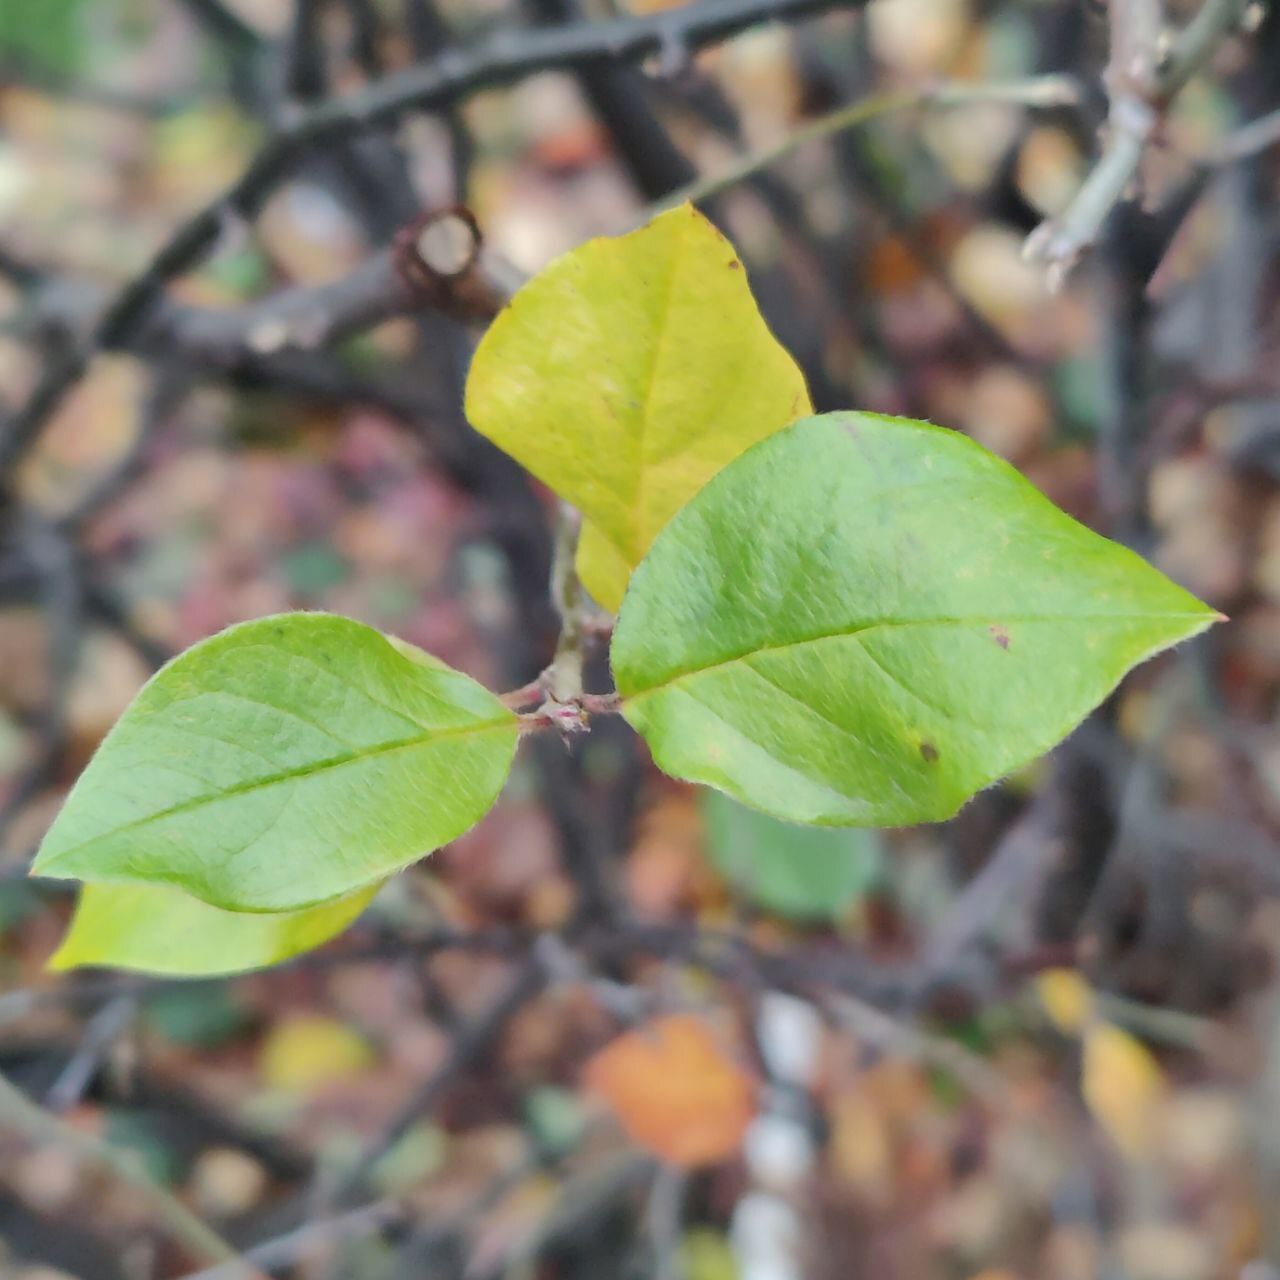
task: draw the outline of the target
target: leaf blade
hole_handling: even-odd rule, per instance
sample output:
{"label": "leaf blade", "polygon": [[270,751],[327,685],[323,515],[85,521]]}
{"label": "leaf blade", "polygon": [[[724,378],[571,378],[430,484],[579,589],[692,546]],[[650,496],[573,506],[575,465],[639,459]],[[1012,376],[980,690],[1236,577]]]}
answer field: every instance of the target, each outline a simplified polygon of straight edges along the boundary
{"label": "leaf blade", "polygon": [[875,833],[861,828],[840,830],[792,825],[745,807],[715,789],[707,789],[701,796],[707,857],[718,872],[752,902],[769,911],[802,922],[837,920],[856,902],[865,897],[880,877],[884,852]]}
{"label": "leaf blade", "polygon": [[660,215],[645,227],[619,238],[592,240],[554,262],[524,287],[488,330],[472,361],[465,406],[469,422],[585,514],[577,568],[587,590],[606,608],[617,610],[630,572],[670,516],[722,466],[757,441],[810,409],[801,371],[764,325],[733,247],[688,204]]}
{"label": "leaf blade", "polygon": [[336,898],[387,876],[472,826],[493,802],[507,774],[518,736],[518,720],[490,692],[442,663],[349,619],[316,613],[280,615],[234,626],[182,653],[149,681],[99,748],[43,842],[32,874],[103,881],[164,883],[227,911],[291,911]]}
{"label": "leaf blade", "polygon": [[969,795],[1052,746],[1140,660],[1209,626],[1217,615],[1135,556],[1070,520],[1011,468],[964,436],[925,424],[864,414],[834,414],[802,421],[760,443],[718,476],[674,518],[634,575],[614,633],[612,659],[626,717],[648,741],[658,765],[675,776],[706,783],[779,818],[828,825],[895,825],[948,818]]}
{"label": "leaf blade", "polygon": [[224,911],[166,886],[137,884],[86,884],[67,933],[46,967],[57,972],[88,966],[120,968],[167,976],[202,977],[231,974],[267,967],[322,945],[352,924],[381,886],[371,885],[334,902],[288,913],[245,913]]}

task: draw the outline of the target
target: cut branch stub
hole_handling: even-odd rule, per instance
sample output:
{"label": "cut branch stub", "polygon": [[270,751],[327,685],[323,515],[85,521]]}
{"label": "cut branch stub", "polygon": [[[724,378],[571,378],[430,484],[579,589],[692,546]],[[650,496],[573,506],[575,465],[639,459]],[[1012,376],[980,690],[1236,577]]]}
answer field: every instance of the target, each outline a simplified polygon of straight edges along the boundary
{"label": "cut branch stub", "polygon": [[483,237],[474,215],[465,207],[455,206],[429,211],[400,230],[393,241],[394,261],[398,274],[419,305],[435,308],[461,319],[490,319],[507,302],[512,286],[486,259]]}

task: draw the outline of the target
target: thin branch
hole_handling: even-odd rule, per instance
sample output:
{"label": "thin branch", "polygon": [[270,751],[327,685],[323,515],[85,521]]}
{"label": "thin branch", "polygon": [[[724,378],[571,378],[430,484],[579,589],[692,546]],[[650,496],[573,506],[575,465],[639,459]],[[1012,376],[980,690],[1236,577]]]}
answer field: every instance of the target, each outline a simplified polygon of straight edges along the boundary
{"label": "thin branch", "polygon": [[1112,0],[1112,52],[1105,79],[1110,99],[1106,141],[1098,161],[1062,214],[1041,223],[1025,242],[1024,257],[1046,264],[1051,288],[1057,288],[1085,252],[1094,245],[1109,214],[1135,185],[1147,147],[1159,128],[1169,104],[1195,72],[1207,63],[1227,35],[1241,23],[1251,0],[1206,0],[1192,22],[1176,37],[1168,57],[1159,62],[1159,35],[1151,15],[1160,8],[1146,0]]}
{"label": "thin branch", "polygon": [[405,1206],[397,1199],[392,1198],[374,1202],[333,1216],[305,1223],[297,1228],[249,1249],[241,1260],[223,1262],[186,1275],[182,1280],[244,1280],[247,1275],[259,1274],[257,1269],[275,1271],[306,1262],[318,1253],[350,1240],[358,1239],[403,1221],[406,1216]]}
{"label": "thin branch", "polygon": [[553,660],[545,677],[551,698],[563,704],[576,703],[583,695],[585,598],[575,564],[582,522],[581,513],[567,503],[561,502],[553,550],[551,594],[561,625]]}
{"label": "thin branch", "polygon": [[1079,99],[1079,88],[1073,78],[1060,75],[1048,75],[1000,83],[982,84],[947,82],[873,94],[801,126],[773,146],[747,155],[715,174],[699,178],[662,199],[661,208],[687,202],[700,203],[764,171],[803,145],[830,137],[906,109],[922,107],[946,108],[979,103],[1008,103],[1034,107],[1055,107],[1075,104]]}
{"label": "thin branch", "polygon": [[1280,143],[1280,108],[1247,123],[1231,134],[1210,158],[1210,164],[1224,165],[1238,162],[1253,157]]}
{"label": "thin branch", "polygon": [[1208,62],[1224,39],[1242,25],[1253,0],[1204,0],[1194,18],[1179,34],[1159,71],[1158,92],[1166,102],[1178,93],[1199,69]]}
{"label": "thin branch", "polygon": [[520,1009],[543,989],[549,977],[535,949],[521,965],[506,987],[486,1010],[460,1028],[447,1058],[399,1110],[376,1141],[367,1146],[355,1163],[339,1174],[334,1185],[327,1190],[330,1202],[340,1201],[346,1193],[363,1183],[378,1160],[401,1139],[413,1124],[433,1107],[441,1094],[477,1062]]}
{"label": "thin branch", "polygon": [[[233,1248],[180,1201],[145,1175],[139,1162],[129,1153],[116,1151],[63,1122],[33,1102],[4,1076],[0,1074],[0,1127],[19,1134],[33,1144],[56,1147],[73,1155],[79,1162],[130,1188],[138,1200],[146,1206],[160,1227],[194,1259],[206,1264],[236,1262],[240,1257]],[[261,1275],[255,1269],[247,1268],[240,1273],[248,1277]]]}
{"label": "thin branch", "polygon": [[0,471],[5,471],[31,446],[41,427],[84,374],[95,353],[122,343],[149,314],[168,282],[192,269],[216,245],[226,227],[254,217],[304,154],[317,146],[360,133],[412,110],[436,110],[481,89],[499,86],[542,71],[592,64],[627,64],[676,47],[691,51],[720,41],[764,21],[802,18],[836,8],[859,7],[866,0],[704,0],[677,10],[521,33],[518,39],[502,32],[469,53],[447,51],[432,64],[397,72],[352,95],[315,104],[281,127],[268,141],[240,177],[216,200],[183,224],[143,269],[116,292],[87,338],[52,361],[25,405],[10,418],[0,439]]}

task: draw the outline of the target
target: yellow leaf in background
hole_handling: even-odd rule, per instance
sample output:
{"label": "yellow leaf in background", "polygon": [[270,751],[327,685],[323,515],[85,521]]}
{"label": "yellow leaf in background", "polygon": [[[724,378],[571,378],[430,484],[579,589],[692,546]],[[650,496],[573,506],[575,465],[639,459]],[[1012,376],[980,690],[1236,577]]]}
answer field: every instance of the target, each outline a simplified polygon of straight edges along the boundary
{"label": "yellow leaf in background", "polygon": [[728,1054],[708,1024],[693,1015],[672,1015],[620,1036],[588,1060],[584,1077],[587,1087],[609,1103],[631,1139],[673,1164],[689,1167],[719,1162],[737,1151],[755,1110],[755,1082]]}
{"label": "yellow leaf in background", "polygon": [[1083,1040],[1082,1091],[1085,1102],[1099,1124],[1126,1155],[1136,1158],[1148,1150],[1156,1118],[1165,1090],[1163,1073],[1151,1052],[1131,1034],[1110,1023],[1098,1022],[1088,1029]]}
{"label": "yellow leaf in background", "polygon": [[1090,984],[1076,971],[1065,967],[1043,970],[1034,980],[1035,990],[1048,1016],[1058,1030],[1066,1034],[1078,1034],[1092,1014],[1093,1000]]}
{"label": "yellow leaf in background", "polygon": [[733,247],[692,205],[662,213],[645,227],[622,237],[594,239],[556,260],[523,287],[490,327],[476,353],[467,382],[466,411],[472,424],[585,515],[577,566],[585,587],[602,606],[617,611],[630,574],[658,532],[693,494],[741,452],[811,410],[802,374],[761,318]]}
{"label": "yellow leaf in background", "polygon": [[333,1018],[308,1015],[290,1018],[275,1027],[261,1049],[259,1066],[262,1077],[269,1087],[287,1092],[310,1093],[324,1086],[356,1075],[372,1063],[373,1055],[366,1041],[349,1027]]}
{"label": "yellow leaf in background", "polygon": [[686,1232],[680,1244],[679,1254],[681,1269],[686,1280],[737,1280],[739,1269],[733,1252],[725,1235],[708,1227],[697,1227]]}
{"label": "yellow leaf in background", "polygon": [[856,1087],[836,1097],[831,1108],[831,1130],[826,1152],[830,1168],[840,1182],[874,1205],[887,1207],[895,1186],[894,1151],[889,1127],[890,1114],[872,1090]]}

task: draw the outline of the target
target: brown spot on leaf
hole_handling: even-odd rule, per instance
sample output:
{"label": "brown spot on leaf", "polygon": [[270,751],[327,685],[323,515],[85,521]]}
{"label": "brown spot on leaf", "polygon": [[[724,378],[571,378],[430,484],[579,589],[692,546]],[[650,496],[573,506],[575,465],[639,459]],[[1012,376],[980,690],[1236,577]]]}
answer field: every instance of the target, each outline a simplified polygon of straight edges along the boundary
{"label": "brown spot on leaf", "polygon": [[741,270],[741,262],[735,258],[728,261],[728,268],[731,270]]}
{"label": "brown spot on leaf", "polygon": [[939,757],[939,752],[936,746],[931,742],[926,740],[921,742],[919,746],[920,753],[924,760],[929,763],[936,762]]}
{"label": "brown spot on leaf", "polygon": [[988,627],[988,631],[999,646],[1004,650],[1008,650],[1010,646],[1010,636],[1006,628],[1000,625],[993,625]]}

